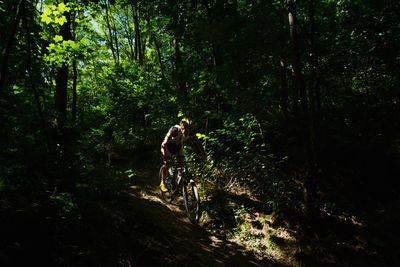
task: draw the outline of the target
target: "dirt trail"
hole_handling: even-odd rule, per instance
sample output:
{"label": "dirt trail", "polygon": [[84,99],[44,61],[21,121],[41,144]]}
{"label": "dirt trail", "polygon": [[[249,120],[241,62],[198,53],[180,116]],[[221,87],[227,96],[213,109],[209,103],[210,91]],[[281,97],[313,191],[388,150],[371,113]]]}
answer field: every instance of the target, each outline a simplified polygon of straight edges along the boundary
{"label": "dirt trail", "polygon": [[[385,266],[392,265],[391,260],[398,262],[398,249],[393,244],[392,249],[384,248],[383,243],[396,244],[397,240],[394,235],[388,236],[386,228],[381,227],[386,217],[381,214],[370,219],[368,223],[361,223],[357,221],[352,221],[355,217],[344,217],[345,221],[328,214],[314,227],[315,237],[304,240],[301,248],[298,241],[288,234],[288,230],[275,229],[267,221],[261,230],[263,235],[260,240],[275,240],[274,247],[261,247],[262,253],[253,251],[240,240],[236,243],[236,238],[227,240],[224,230],[208,229],[201,220],[198,226],[191,224],[185,214],[182,199],[170,205],[162,201],[159,195],[159,188],[158,167],[145,164],[137,166],[130,166],[136,173],[126,199],[111,207],[112,212],[121,218],[121,229],[117,229],[120,235],[126,235],[117,253],[126,247],[125,243],[128,242],[129,251],[122,251],[127,262],[124,266],[307,266],[360,266],[364,265]],[[240,195],[229,196],[231,200],[241,202]],[[399,220],[397,215],[392,221]]]}
{"label": "dirt trail", "polygon": [[141,235],[140,241],[143,251],[137,254],[134,262],[142,266],[158,265],[179,266],[279,266],[276,262],[271,261],[267,259],[259,259],[254,254],[238,244],[226,240],[222,237],[218,237],[217,234],[210,234],[207,230],[203,228],[200,220],[199,226],[191,224],[187,218],[184,212],[181,199],[175,202],[177,203],[167,204],[160,199],[158,185],[159,183],[157,169],[147,167],[142,169],[137,167],[135,170],[136,174],[130,194],[135,217],[139,218],[134,226],[136,232]]}

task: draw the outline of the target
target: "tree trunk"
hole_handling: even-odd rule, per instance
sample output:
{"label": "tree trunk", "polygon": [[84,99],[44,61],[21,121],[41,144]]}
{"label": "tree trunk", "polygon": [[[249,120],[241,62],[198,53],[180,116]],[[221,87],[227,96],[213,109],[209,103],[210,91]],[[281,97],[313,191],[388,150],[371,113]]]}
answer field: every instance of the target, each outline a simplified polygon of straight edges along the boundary
{"label": "tree trunk", "polygon": [[176,78],[178,93],[181,95],[182,99],[181,104],[183,101],[184,103],[187,96],[187,90],[184,72],[184,68],[183,63],[179,42],[176,36],[175,36],[172,43],[174,51],[174,60],[175,66]]}
{"label": "tree trunk", "polygon": [[163,81],[166,81],[165,76],[165,72],[164,65],[162,61],[162,58],[159,44],[158,43],[157,38],[154,33],[153,38],[154,38],[154,42],[156,49],[157,53],[160,66],[160,69]]}
{"label": "tree trunk", "polygon": [[287,65],[285,56],[281,55],[280,60],[280,73],[281,93],[281,101],[282,111],[284,118],[284,122],[285,130],[287,131],[288,122],[289,118],[288,107],[288,94],[287,73]]}
{"label": "tree trunk", "polygon": [[[74,126],[76,124],[77,116],[77,77],[78,73],[77,68],[77,61],[75,57],[72,62],[73,71],[72,84],[72,96],[71,121]],[[72,21],[72,38],[75,42],[76,40],[76,22],[75,18],[76,14],[74,14]]]}
{"label": "tree trunk", "polygon": [[4,89],[4,87],[6,84],[7,75],[8,69],[8,62],[13,44],[19,24],[20,24],[21,19],[24,8],[25,8],[26,0],[21,0],[17,6],[16,9],[15,16],[11,25],[11,31],[5,47],[2,52],[3,58],[2,63],[1,61],[0,78],[0,95]]}
{"label": "tree trunk", "polygon": [[[220,65],[219,52],[220,51],[219,47],[215,44],[214,37],[215,36],[211,36],[210,42],[211,46],[212,60],[211,58],[212,63],[212,67],[214,72],[216,76],[215,83],[218,83],[218,76],[219,78],[218,71],[218,66]],[[203,3],[203,7],[205,10],[207,17],[208,26],[210,29],[215,26],[214,25],[214,17],[208,2],[206,1],[204,2]]]}
{"label": "tree trunk", "polygon": [[134,48],[134,40],[133,42],[134,37],[132,35],[132,30],[130,22],[129,11],[130,10],[126,7],[124,11],[125,11],[125,15],[126,19],[124,20],[125,28],[126,36],[127,34],[128,43],[130,50],[130,59],[133,61],[135,59]]}
{"label": "tree trunk", "polygon": [[290,33],[292,46],[293,68],[295,80],[295,85],[298,91],[299,91],[302,108],[303,121],[308,124],[308,104],[305,84],[304,79],[302,72],[302,67],[300,57],[300,53],[298,41],[297,30],[297,20],[296,13],[295,0],[288,0],[288,16],[290,29]]}
{"label": "tree trunk", "polygon": [[[105,0],[106,18],[106,22],[109,35],[109,40],[110,50],[111,48],[113,58],[115,63],[117,63],[117,59],[115,51],[113,39],[113,35],[111,25],[109,19],[109,13],[108,0]],[[107,34],[106,35],[107,37]]]}
{"label": "tree trunk", "polygon": [[[115,19],[113,15],[112,16],[112,12],[110,9],[110,15],[112,26],[111,24],[113,33],[115,47],[116,63],[119,64],[120,60],[119,44],[118,39],[118,34],[115,22]],[[111,9],[111,6],[110,7]]]}
{"label": "tree trunk", "polygon": [[321,104],[319,82],[319,74],[318,59],[315,44],[315,4],[314,0],[309,0],[310,26],[310,63],[311,67],[310,80],[310,91],[309,95],[311,107],[311,119],[312,126],[315,131],[311,133],[315,135],[312,138],[314,145],[316,151],[318,151],[320,122],[321,118]]}
{"label": "tree trunk", "polygon": [[[284,123],[284,129],[288,134],[289,130],[288,128],[289,126],[289,95],[288,78],[287,55],[286,49],[287,41],[284,35],[281,36],[279,43],[281,48],[279,61],[279,71],[281,91],[281,104]],[[280,19],[281,29],[285,29],[286,22],[285,17],[285,10],[282,9]],[[294,101],[298,101],[295,98]]]}
{"label": "tree trunk", "polygon": [[184,66],[179,42],[179,29],[180,25],[179,24],[178,15],[179,11],[177,11],[173,14],[172,23],[172,30],[173,38],[172,45],[174,53],[175,76],[178,94],[178,100],[180,104],[182,109],[185,110],[184,104],[187,104],[187,88],[186,83]]}
{"label": "tree trunk", "polygon": [[[63,63],[62,66],[57,68],[56,72],[56,82],[55,103],[56,127],[61,131],[65,125],[67,118],[67,99],[68,77],[68,67],[67,63]],[[67,22],[62,25],[60,31],[60,35],[64,38],[62,39],[67,41],[72,39],[71,28],[71,19],[70,14],[67,13],[66,16]]]}
{"label": "tree trunk", "polygon": [[141,49],[142,61],[142,65],[144,65],[146,60],[146,56],[145,58],[146,52],[146,48],[147,42],[149,38],[148,35],[144,34],[144,36],[142,32],[141,36],[142,35],[141,39],[142,39],[141,43],[142,43]]}
{"label": "tree trunk", "polygon": [[315,159],[313,143],[313,129],[309,109],[306,88],[302,71],[302,66],[300,58],[300,51],[298,42],[296,9],[295,0],[288,0],[288,16],[290,29],[290,33],[292,45],[293,63],[293,67],[295,78],[295,84],[299,91],[302,110],[302,121],[303,143],[305,152],[306,164],[308,173],[305,178],[304,197],[306,209],[306,213],[310,214],[314,212],[315,179],[316,179]]}
{"label": "tree trunk", "polygon": [[67,97],[68,75],[68,66],[65,62],[61,67],[57,68],[56,79],[55,105],[56,119],[56,124],[57,128],[62,129],[66,123],[67,115],[66,109],[67,105]]}
{"label": "tree trunk", "polygon": [[72,93],[72,113],[71,120],[72,124],[76,124],[77,116],[77,74],[78,76],[77,67],[77,63],[76,59],[73,59],[72,65],[73,67],[73,74]]}
{"label": "tree trunk", "polygon": [[[222,64],[222,60],[220,56],[221,52],[221,45],[216,42],[215,36],[211,35],[209,40],[211,52],[210,59],[210,72],[214,74],[211,82],[211,86],[207,86],[207,96],[209,100],[210,98],[214,104],[215,102],[215,109],[218,111],[226,111],[223,107],[223,102],[219,88],[223,87],[223,81],[222,76],[220,71],[220,67]],[[214,11],[213,13],[213,8],[212,4],[208,1],[202,1],[202,5],[204,9],[207,18],[208,28],[211,29],[215,27],[216,15]],[[219,123],[223,123],[220,120]]]}
{"label": "tree trunk", "polygon": [[[41,125],[43,133],[44,133],[44,137],[47,135],[45,118],[43,113],[38,91],[35,82],[32,69],[32,48],[30,32],[29,26],[27,18],[27,16],[25,13],[24,18],[24,22],[26,31],[27,53],[27,61],[26,65],[30,83],[34,98],[37,110]],[[46,142],[47,138],[45,138],[45,142],[46,146],[48,144]],[[47,148],[49,147],[48,145]]]}
{"label": "tree trunk", "polygon": [[131,5],[134,23],[135,35],[135,52],[136,58],[141,66],[143,63],[143,56],[141,40],[141,33],[139,19],[138,10],[136,4],[135,6],[135,2],[132,2]]}

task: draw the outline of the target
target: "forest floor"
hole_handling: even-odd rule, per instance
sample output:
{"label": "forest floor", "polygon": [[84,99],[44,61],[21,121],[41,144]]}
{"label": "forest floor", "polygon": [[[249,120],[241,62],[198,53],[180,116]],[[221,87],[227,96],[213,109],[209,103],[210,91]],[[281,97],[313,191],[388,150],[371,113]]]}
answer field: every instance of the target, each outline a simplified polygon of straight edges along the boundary
{"label": "forest floor", "polygon": [[133,212],[138,220],[135,226],[141,236],[140,241],[143,250],[134,259],[135,266],[163,265],[180,266],[339,266],[395,266],[399,261],[398,231],[396,227],[392,227],[391,234],[385,226],[390,222],[395,223],[400,216],[394,216],[395,212],[388,207],[375,209],[364,201],[364,207],[357,208],[355,203],[352,211],[341,211],[333,212],[326,208],[322,208],[322,215],[314,224],[312,234],[307,237],[299,233],[305,230],[283,222],[277,224],[273,215],[265,213],[261,202],[238,188],[231,190],[217,191],[210,195],[200,191],[202,197],[203,215],[198,225],[191,224],[185,215],[182,198],[170,205],[162,201],[159,193],[158,166],[134,167],[136,175],[129,193]]}
{"label": "forest floor", "polygon": [[[144,249],[141,253],[137,254],[133,262],[135,266],[165,265],[180,266],[288,266],[290,259],[276,253],[268,255],[266,250],[262,253],[256,249],[252,249],[246,242],[242,242],[240,238],[228,234],[225,229],[206,223],[210,221],[205,214],[197,225],[190,223],[184,211],[183,202],[180,198],[169,204],[162,201],[160,197],[158,173],[158,169],[146,167],[142,169],[139,167],[135,169],[136,175],[130,193],[133,211],[139,219],[133,228],[140,229],[140,242]],[[254,227],[253,231],[257,231],[261,233],[266,230],[260,223],[259,227]],[[207,205],[207,200],[203,198],[203,205]],[[258,217],[263,216],[257,212]]]}
{"label": "forest floor", "polygon": [[345,201],[333,207],[323,206],[322,215],[314,224],[310,236],[304,236],[306,226],[300,226],[299,218],[287,218],[292,214],[288,214],[278,222],[276,215],[266,213],[261,202],[241,188],[208,189],[199,180],[203,211],[203,215],[198,225],[190,223],[185,214],[181,198],[171,204],[164,203],[160,197],[158,171],[157,163],[132,161],[117,167],[123,173],[135,173],[130,178],[130,187],[123,192],[98,195],[72,198],[73,202],[69,201],[68,195],[62,195],[55,200],[63,202],[64,214],[59,209],[49,210],[53,205],[41,205],[29,202],[25,209],[9,207],[0,209],[0,266],[7,266],[60,266],[242,266],[400,266],[400,234],[399,230],[400,218],[398,211],[397,201],[379,202],[377,197],[361,200],[360,195],[351,199],[351,195],[341,191]]}

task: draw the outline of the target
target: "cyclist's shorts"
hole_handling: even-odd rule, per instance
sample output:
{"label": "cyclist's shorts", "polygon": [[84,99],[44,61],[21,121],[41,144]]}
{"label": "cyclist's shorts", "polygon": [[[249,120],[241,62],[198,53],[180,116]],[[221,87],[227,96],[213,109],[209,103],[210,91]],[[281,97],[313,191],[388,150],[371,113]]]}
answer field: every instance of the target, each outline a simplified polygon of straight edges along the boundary
{"label": "cyclist's shorts", "polygon": [[172,143],[168,143],[167,146],[167,157],[170,158],[173,156],[178,156],[176,157],[183,155],[182,143],[177,145]]}

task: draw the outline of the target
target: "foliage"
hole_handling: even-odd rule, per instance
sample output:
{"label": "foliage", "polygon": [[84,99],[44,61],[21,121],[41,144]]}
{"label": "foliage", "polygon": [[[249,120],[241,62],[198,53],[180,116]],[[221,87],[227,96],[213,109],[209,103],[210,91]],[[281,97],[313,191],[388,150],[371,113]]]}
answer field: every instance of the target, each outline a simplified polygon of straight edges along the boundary
{"label": "foliage", "polygon": [[[302,223],[294,214],[304,213],[313,206],[319,211],[330,208],[332,213],[359,212],[365,214],[368,210],[398,203],[397,192],[399,188],[400,122],[399,68],[400,34],[397,11],[400,4],[394,1],[312,1],[296,3],[297,29],[288,20],[287,5],[296,1],[172,1],[80,0],[0,1],[1,52],[0,59],[0,205],[0,209],[32,210],[37,216],[78,220],[86,204],[92,201],[104,201],[115,198],[131,185],[134,173],[120,173],[119,167],[137,160],[156,162],[159,158],[159,145],[166,131],[184,114],[194,120],[196,135],[205,148],[209,160],[199,164],[194,151],[187,147],[186,154],[193,161],[193,173],[200,177],[206,196],[212,198],[221,191],[241,193],[261,201],[264,211]],[[216,225],[229,228],[241,227],[240,214],[247,213],[240,205],[224,200],[220,206],[210,200],[207,212]],[[66,104],[65,125],[58,123],[59,102]]]}

